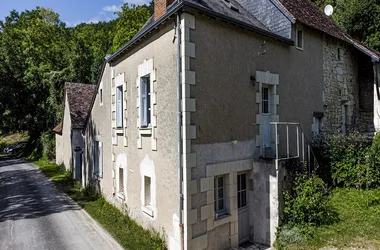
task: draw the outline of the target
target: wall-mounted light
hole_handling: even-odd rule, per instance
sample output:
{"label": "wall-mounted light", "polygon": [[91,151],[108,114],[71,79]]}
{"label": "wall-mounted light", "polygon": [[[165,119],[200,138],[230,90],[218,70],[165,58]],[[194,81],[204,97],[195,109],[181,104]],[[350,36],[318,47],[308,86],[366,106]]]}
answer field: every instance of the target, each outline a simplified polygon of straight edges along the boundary
{"label": "wall-mounted light", "polygon": [[251,83],[254,87],[256,83],[256,77],[253,75],[250,76]]}

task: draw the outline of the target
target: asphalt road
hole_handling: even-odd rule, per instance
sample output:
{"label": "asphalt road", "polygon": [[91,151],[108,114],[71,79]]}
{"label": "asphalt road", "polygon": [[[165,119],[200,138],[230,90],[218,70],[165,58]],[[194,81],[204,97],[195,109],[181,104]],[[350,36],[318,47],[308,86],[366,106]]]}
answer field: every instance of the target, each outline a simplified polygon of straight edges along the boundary
{"label": "asphalt road", "polygon": [[21,160],[6,158],[0,156],[0,250],[17,249],[15,250],[52,249],[56,250],[71,249],[75,250],[90,249],[122,249],[118,243],[106,232],[84,211],[74,203],[55,189],[53,185],[39,171],[37,167]]}

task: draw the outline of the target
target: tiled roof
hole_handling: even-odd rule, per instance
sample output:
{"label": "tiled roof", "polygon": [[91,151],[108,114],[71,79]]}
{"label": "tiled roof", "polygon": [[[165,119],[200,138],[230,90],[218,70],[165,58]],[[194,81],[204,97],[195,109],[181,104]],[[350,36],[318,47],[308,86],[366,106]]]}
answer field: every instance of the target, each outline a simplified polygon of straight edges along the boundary
{"label": "tiled roof", "polygon": [[316,5],[309,0],[272,0],[276,1],[286,9],[284,10],[289,13],[299,22],[323,32],[329,35],[351,44],[358,47],[365,52],[372,54],[375,56],[380,57],[380,53],[366,46],[360,42],[353,39],[341,28],[330,18],[323,13]]}
{"label": "tiled roof", "polygon": [[82,128],[85,126],[86,120],[92,100],[93,96],[94,96],[95,92],[96,85],[91,84],[73,83],[65,83],[65,89],[68,101],[70,113],[71,118],[72,128]]}
{"label": "tiled roof", "polygon": [[62,122],[60,122],[52,131],[57,134],[60,134],[61,136],[62,132]]}

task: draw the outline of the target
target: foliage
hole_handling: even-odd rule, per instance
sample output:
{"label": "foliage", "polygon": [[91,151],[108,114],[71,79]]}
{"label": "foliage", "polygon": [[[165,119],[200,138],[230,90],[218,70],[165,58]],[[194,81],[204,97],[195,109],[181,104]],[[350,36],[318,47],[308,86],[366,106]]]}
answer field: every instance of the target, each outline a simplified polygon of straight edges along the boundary
{"label": "foliage", "polygon": [[281,226],[279,233],[280,236],[276,242],[280,249],[349,249],[380,249],[380,189],[364,190],[359,190],[351,188],[337,188],[330,193],[328,203],[339,215],[339,221],[332,224],[313,228],[313,238],[303,237],[298,227]]}
{"label": "foliage", "polygon": [[289,225],[312,226],[318,226],[333,223],[336,219],[336,215],[332,209],[328,205],[328,198],[329,190],[327,186],[323,181],[323,180],[315,175],[308,176],[307,174],[301,174],[296,177],[291,194],[287,191],[284,192],[285,209],[284,210],[284,222]]}
{"label": "foliage", "polygon": [[367,183],[367,156],[368,149],[371,144],[371,140],[367,137],[357,132],[353,132],[346,136],[342,134],[333,136],[330,141],[330,148],[331,170],[333,182],[335,186],[356,187],[365,187]]}
{"label": "foliage", "polygon": [[64,82],[96,83],[105,57],[107,53],[112,53],[133,37],[136,33],[148,19],[152,13],[152,1],[149,6],[144,5],[137,7],[124,4],[121,11],[117,13],[119,17],[115,20],[93,24],[81,24],[73,28],[67,28],[64,22],[60,20],[59,15],[50,9],[38,7],[35,9],[22,12],[12,11],[0,24],[0,131],[6,132],[27,131],[33,141],[39,138],[42,132],[49,131],[62,120],[63,104]]}
{"label": "foliage", "polygon": [[366,156],[367,162],[366,183],[366,187],[374,188],[375,187],[380,187],[380,135],[378,132],[375,137],[370,147],[367,151],[367,158]]}
{"label": "foliage", "polygon": [[116,28],[116,33],[114,37],[113,42],[112,51],[114,52],[120,48],[130,40],[141,28],[147,21],[153,13],[152,3],[151,1],[150,7],[145,5],[139,6],[133,5],[129,6],[127,2],[121,6],[121,11],[115,12],[119,17],[117,21]]}
{"label": "foliage", "polygon": [[53,133],[51,132],[43,132],[41,136],[40,135],[40,140],[42,148],[42,154],[43,158],[48,159],[54,159],[55,153],[55,137]]}
{"label": "foliage", "polygon": [[163,239],[164,236],[153,230],[147,230],[139,225],[130,217],[109,203],[97,193],[91,185],[83,189],[79,188],[81,186],[73,181],[71,173],[66,171],[64,165],[57,165],[51,162],[44,160],[34,161],[33,163],[39,166],[41,170],[55,185],[58,189],[65,192],[81,206],[111,234],[122,246],[127,249],[166,250],[166,243]]}
{"label": "foliage", "polygon": [[317,168],[316,173],[324,182],[331,186],[333,183],[331,176],[331,168],[330,147],[330,137],[328,137],[326,133],[322,132],[318,134],[313,134],[312,141],[311,146],[312,144],[313,151],[318,162],[319,167]]}
{"label": "foliage", "polygon": [[377,50],[380,50],[380,0],[313,0],[320,8],[324,8],[327,4],[331,4],[334,8],[334,13],[332,16],[333,20],[335,21],[353,37],[358,40]]}
{"label": "foliage", "polygon": [[330,206],[328,197],[329,193],[329,189],[322,179],[315,175],[299,174],[296,178],[291,193],[287,191],[283,192],[285,204],[283,222],[285,223],[278,229],[277,238],[275,245],[277,249],[285,249],[287,245],[297,243],[303,243],[313,238],[317,226],[328,225],[338,221],[338,217],[336,211]]}

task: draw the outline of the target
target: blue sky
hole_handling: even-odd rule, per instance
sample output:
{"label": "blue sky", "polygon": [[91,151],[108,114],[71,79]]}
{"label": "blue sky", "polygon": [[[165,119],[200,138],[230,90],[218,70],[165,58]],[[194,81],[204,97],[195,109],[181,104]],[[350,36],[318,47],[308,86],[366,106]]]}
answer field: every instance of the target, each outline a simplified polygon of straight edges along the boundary
{"label": "blue sky", "polygon": [[10,11],[14,9],[19,12],[33,9],[37,6],[39,6],[52,9],[60,15],[60,19],[65,22],[69,26],[74,26],[83,22],[90,23],[88,22],[108,21],[115,18],[114,12],[118,10],[123,3],[127,2],[130,4],[136,4],[138,5],[150,2],[149,0],[81,0],[31,0],[0,0],[0,19],[3,20],[9,15]]}

